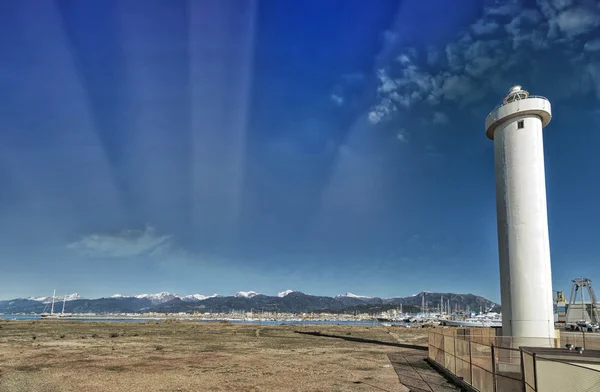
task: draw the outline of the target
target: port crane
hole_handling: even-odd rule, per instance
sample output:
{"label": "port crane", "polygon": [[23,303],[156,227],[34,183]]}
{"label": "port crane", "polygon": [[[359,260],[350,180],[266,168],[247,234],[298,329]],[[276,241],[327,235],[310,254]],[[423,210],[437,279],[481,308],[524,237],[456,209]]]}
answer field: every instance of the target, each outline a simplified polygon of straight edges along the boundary
{"label": "port crane", "polygon": [[[598,332],[600,329],[599,327],[600,317],[598,313],[598,306],[597,299],[591,284],[591,280],[587,278],[577,278],[572,281],[572,288],[566,315],[567,329],[573,330],[577,330],[585,332]],[[588,291],[589,303],[585,303],[585,291]],[[578,294],[581,299],[579,302],[578,298]]]}

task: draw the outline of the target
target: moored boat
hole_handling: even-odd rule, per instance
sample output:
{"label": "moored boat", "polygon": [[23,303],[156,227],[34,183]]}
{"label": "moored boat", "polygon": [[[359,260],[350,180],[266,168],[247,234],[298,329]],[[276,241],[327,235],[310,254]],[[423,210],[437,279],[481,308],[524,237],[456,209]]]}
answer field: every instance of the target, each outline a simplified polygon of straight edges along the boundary
{"label": "moored boat", "polygon": [[489,327],[498,328],[502,327],[502,320],[501,315],[497,314],[485,314],[477,316],[461,319],[448,319],[440,320],[441,324],[446,326],[465,327]]}
{"label": "moored boat", "polygon": [[51,310],[49,314],[45,312],[41,314],[40,315],[41,318],[46,319],[65,318],[72,317],[72,315],[68,313],[65,313],[66,295],[63,298],[63,304],[61,313],[54,313],[54,309],[55,297],[56,290],[54,290],[52,300]]}

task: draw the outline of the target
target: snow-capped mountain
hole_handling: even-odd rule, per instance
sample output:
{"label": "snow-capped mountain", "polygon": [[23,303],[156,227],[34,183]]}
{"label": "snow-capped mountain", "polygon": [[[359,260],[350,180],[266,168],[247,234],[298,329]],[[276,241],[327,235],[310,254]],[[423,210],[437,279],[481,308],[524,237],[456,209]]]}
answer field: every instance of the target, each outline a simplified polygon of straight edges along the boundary
{"label": "snow-capped mountain", "polygon": [[291,293],[295,292],[295,290],[286,290],[281,292],[280,292],[276,295],[281,298],[282,298],[286,296]]}
{"label": "snow-capped mountain", "polygon": [[109,297],[112,298],[130,298],[147,299],[151,300],[153,304],[160,304],[178,298],[186,302],[191,302],[200,301],[211,298],[218,297],[218,294],[214,294],[209,296],[200,294],[180,295],[167,292],[162,292],[154,294],[141,294],[130,296],[119,294],[114,294]]}
{"label": "snow-capped mountain", "polygon": [[[79,299],[83,299],[82,298],[78,293],[72,293],[74,294],[69,294],[62,296],[55,296],[54,298],[55,302],[59,302],[64,300],[66,296],[66,301],[71,301]],[[48,303],[52,302],[52,296],[46,296],[42,297],[28,297],[24,299],[42,302],[43,303]]]}
{"label": "snow-capped mountain", "polygon": [[29,300],[43,302],[47,300],[48,298],[52,299],[52,297],[42,296],[44,297],[27,297],[23,299]]}
{"label": "snow-capped mountain", "polygon": [[235,297],[242,297],[251,298],[255,296],[259,295],[259,293],[253,291],[243,292],[245,291],[240,291],[235,294]]}
{"label": "snow-capped mountain", "polygon": [[[249,311],[253,309],[264,308],[266,304],[274,311],[295,313],[321,311],[336,312],[357,310],[374,313],[397,308],[401,303],[406,311],[418,311],[422,305],[422,296],[384,298],[361,296],[351,293],[342,294],[335,297],[309,295],[297,291],[287,290],[272,296],[261,295],[253,291],[239,292],[234,296],[207,296],[200,294],[179,295],[166,292],[134,295],[115,294],[108,298],[83,299],[77,294],[66,295],[67,301],[65,311],[71,313],[96,313],[100,314],[148,312],[169,313],[185,312],[190,313],[202,312],[227,313],[233,310]],[[0,313],[9,314],[32,313],[38,314],[49,310],[48,304],[53,299],[49,297],[35,297],[0,300]],[[456,305],[463,309],[476,309],[482,306],[489,308],[496,306],[493,302],[481,297],[471,294],[437,293],[427,293],[430,308],[438,306],[441,298],[456,298]],[[55,310],[60,308],[63,296],[57,296],[55,300]]]}
{"label": "snow-capped mountain", "polygon": [[347,292],[348,293],[336,295],[336,298],[358,298],[369,299],[374,297],[366,296],[362,296]]}
{"label": "snow-capped mountain", "polygon": [[411,297],[415,297],[424,295],[425,294],[432,294],[432,292],[428,291],[423,291],[421,292],[416,294],[412,294]]}
{"label": "snow-capped mountain", "polygon": [[183,301],[190,302],[206,300],[206,299],[218,297],[220,295],[216,294],[215,294],[208,296],[200,294],[193,294],[189,295],[181,296],[179,298]]}
{"label": "snow-capped mountain", "polygon": [[174,299],[180,297],[176,294],[172,294],[168,292],[159,292],[161,293],[151,294],[140,294],[135,296],[135,298],[142,299],[148,299],[154,304],[159,304],[170,301]]}

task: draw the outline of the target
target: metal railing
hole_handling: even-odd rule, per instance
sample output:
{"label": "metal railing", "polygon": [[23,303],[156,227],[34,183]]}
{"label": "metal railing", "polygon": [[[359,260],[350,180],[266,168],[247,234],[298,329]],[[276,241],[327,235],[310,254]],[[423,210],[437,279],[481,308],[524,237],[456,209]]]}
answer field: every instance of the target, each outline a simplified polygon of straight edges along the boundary
{"label": "metal railing", "polygon": [[562,392],[566,391],[581,392],[595,392],[600,390],[600,362],[596,361],[583,362],[581,361],[573,362],[568,359],[559,359],[527,350],[524,347],[521,351],[521,357],[523,373],[523,390],[526,392]]}
{"label": "metal railing", "polygon": [[[444,330],[440,332],[434,331],[429,332],[428,351],[428,358],[480,392],[500,392],[525,391],[529,392],[580,391],[600,391],[600,360],[596,370],[560,359],[553,358],[548,355],[542,356],[524,350],[519,344],[539,345],[548,349],[563,346],[566,338],[569,342],[579,341],[583,344],[584,336],[572,336],[553,339],[527,338],[517,339],[510,337],[498,337],[488,334],[479,334],[475,329],[466,334],[453,330]],[[538,382],[542,374],[545,381],[549,379],[548,373],[554,375],[561,374],[580,378],[581,389],[551,389],[561,383]],[[585,336],[585,343],[594,346],[600,342],[600,336]],[[592,389],[585,389],[589,385],[594,385]]]}
{"label": "metal railing", "polygon": [[510,391],[521,391],[522,381],[520,366],[520,350],[494,345],[493,343],[497,338],[493,336],[478,335],[460,336],[430,332],[429,337],[429,358],[455,375],[464,382],[476,389],[483,392]]}
{"label": "metal railing", "polygon": [[[499,108],[507,104],[503,103],[505,102],[501,102],[491,110],[486,118]],[[548,100],[546,97],[537,95],[529,95],[526,99],[533,98],[537,98],[541,99]],[[520,100],[516,100],[509,103],[515,102]]]}
{"label": "metal railing", "polygon": [[567,332],[560,332],[560,346],[564,348],[567,344],[571,344],[575,347],[582,347],[585,349],[600,350],[600,333],[596,332]]}

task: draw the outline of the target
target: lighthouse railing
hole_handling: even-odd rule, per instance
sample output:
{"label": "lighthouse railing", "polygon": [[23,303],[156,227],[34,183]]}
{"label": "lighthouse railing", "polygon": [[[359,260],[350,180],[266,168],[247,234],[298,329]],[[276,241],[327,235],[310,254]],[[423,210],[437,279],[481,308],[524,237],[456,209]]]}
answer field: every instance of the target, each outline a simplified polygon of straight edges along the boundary
{"label": "lighthouse railing", "polygon": [[[536,98],[540,99],[549,100],[546,97],[538,95],[529,95],[528,97],[523,100]],[[507,104],[503,103],[505,102],[500,102],[497,106],[493,107],[495,108],[489,112],[488,116],[491,114],[499,108]],[[511,101],[510,103],[512,103]]]}

